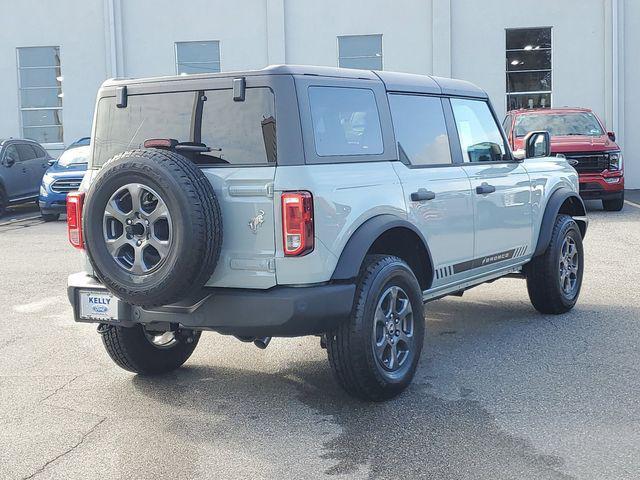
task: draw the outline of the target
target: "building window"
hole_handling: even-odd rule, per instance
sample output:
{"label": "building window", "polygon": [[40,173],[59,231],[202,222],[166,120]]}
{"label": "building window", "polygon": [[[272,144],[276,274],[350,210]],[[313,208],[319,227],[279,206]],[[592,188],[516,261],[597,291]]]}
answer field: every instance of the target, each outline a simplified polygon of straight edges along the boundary
{"label": "building window", "polygon": [[506,82],[507,110],[523,108],[551,108],[552,83],[551,50],[551,28],[506,29]]}
{"label": "building window", "polygon": [[339,67],[371,70],[383,70],[382,35],[360,35],[338,36],[338,63]]}
{"label": "building window", "polygon": [[175,46],[176,58],[176,74],[183,75],[199,73],[213,73],[220,72],[220,48],[219,41],[197,41],[193,42],[176,42]]}
{"label": "building window", "polygon": [[17,48],[17,58],[22,136],[44,144],[63,143],[62,110],[62,79],[59,47],[50,47],[31,47]]}

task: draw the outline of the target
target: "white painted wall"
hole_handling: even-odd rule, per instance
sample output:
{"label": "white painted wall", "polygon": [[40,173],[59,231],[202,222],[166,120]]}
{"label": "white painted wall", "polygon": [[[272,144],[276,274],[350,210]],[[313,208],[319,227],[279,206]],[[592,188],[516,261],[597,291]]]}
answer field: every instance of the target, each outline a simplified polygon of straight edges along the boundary
{"label": "white painted wall", "polygon": [[[632,0],[443,0],[246,0],[237,3],[224,0],[67,0],[53,3],[36,0],[5,0],[12,5],[7,9],[0,35],[0,89],[4,114],[0,116],[0,136],[20,136],[17,83],[16,46],[60,45],[64,96],[63,107],[65,144],[89,133],[96,90],[101,82],[114,74],[131,77],[175,74],[175,41],[220,40],[222,71],[255,69],[276,63],[337,65],[337,35],[382,33],[384,70],[459,77],[472,81],[488,91],[500,116],[505,112],[505,28],[551,26],[553,30],[553,106],[585,106],[593,108],[611,126],[620,127],[619,136],[624,145],[628,187],[640,188],[640,136],[634,134],[640,127],[640,92],[634,87],[640,77],[640,28],[640,1]],[[620,39],[615,44],[612,12],[617,4],[620,12]],[[615,45],[620,49],[618,78],[613,74]],[[116,20],[111,29],[109,19]]]}
{"label": "white painted wall", "polygon": [[624,152],[625,166],[625,187],[640,189],[640,51],[640,0],[624,0],[623,34],[624,38],[624,50],[621,57],[622,77],[624,92],[624,96],[621,101],[623,116],[623,134],[622,139]]}
{"label": "white painted wall", "polygon": [[[593,108],[599,115],[605,115],[604,31],[604,0],[541,0],[522,2],[506,2],[502,0],[483,0],[482,5],[473,0],[453,0],[452,5],[452,76],[472,81],[488,92],[499,115],[503,116],[506,109],[505,84],[505,29],[525,27],[552,27],[552,106],[580,106]],[[504,8],[508,3],[514,8]],[[579,22],[575,13],[579,11]]]}
{"label": "white painted wall", "polygon": [[2,110],[0,117],[0,137],[21,137],[20,126],[16,48],[34,46],[60,46],[61,71],[63,78],[63,116],[64,140],[68,143],[76,139],[90,134],[96,90],[107,75],[104,27],[104,8],[102,0],[65,0],[63,9],[58,2],[45,3],[38,0],[21,0],[12,2],[10,7],[5,9],[0,37],[0,86]]}
{"label": "white painted wall", "polygon": [[186,1],[164,0],[125,0],[121,2],[122,12],[122,34],[125,75],[135,77],[146,76],[175,75],[175,62],[174,43],[181,41],[208,40],[220,40],[221,69],[227,71],[261,68],[268,64],[267,45],[266,0],[244,0],[240,2],[233,2],[226,0],[192,0]]}
{"label": "white painted wall", "polygon": [[330,66],[337,66],[337,36],[353,34],[383,34],[383,66],[385,70],[418,73],[430,73],[432,66],[432,37],[431,33],[432,17],[431,0],[398,0],[391,2],[387,0],[286,0],[284,4],[285,18],[286,56],[287,63],[296,64],[312,64]]}

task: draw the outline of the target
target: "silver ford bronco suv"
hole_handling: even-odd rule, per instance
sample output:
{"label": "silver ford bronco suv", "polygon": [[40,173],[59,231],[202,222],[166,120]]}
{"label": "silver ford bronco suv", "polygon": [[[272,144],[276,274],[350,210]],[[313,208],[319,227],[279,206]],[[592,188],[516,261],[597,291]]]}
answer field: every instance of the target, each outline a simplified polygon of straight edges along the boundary
{"label": "silver ford bronco suv", "polygon": [[562,158],[550,157],[548,132],[530,132],[524,152],[512,152],[484,90],[464,81],[407,74],[303,66],[274,66],[256,71],[142,79],[109,80],[99,89],[93,127],[91,165],[80,190],[67,198],[69,242],[84,252],[85,270],[69,277],[68,294],[77,322],[96,322],[109,356],[122,368],[140,374],[157,374],[179,368],[193,352],[203,331],[216,331],[265,348],[273,336],[319,335],[338,383],[353,396],[376,401],[395,397],[412,382],[425,336],[424,303],[509,275],[525,279],[532,305],[545,315],[569,312],[580,294],[584,263],[582,240],[587,228],[586,210],[578,194],[578,173]]}

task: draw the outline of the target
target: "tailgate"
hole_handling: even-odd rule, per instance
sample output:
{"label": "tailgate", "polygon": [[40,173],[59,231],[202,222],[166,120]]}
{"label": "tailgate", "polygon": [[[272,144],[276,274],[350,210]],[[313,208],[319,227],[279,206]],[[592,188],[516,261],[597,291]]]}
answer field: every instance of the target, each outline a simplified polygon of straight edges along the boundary
{"label": "tailgate", "polygon": [[268,288],[276,285],[275,266],[275,231],[273,187],[276,166],[248,167],[219,167],[203,168],[203,172],[212,184],[222,211],[223,241],[219,260],[213,275],[206,286],[236,288]]}

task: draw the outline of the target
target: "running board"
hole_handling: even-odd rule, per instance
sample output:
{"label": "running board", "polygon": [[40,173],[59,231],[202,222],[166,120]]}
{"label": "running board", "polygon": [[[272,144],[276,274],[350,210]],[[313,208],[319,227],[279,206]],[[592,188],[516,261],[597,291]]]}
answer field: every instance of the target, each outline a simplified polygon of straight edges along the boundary
{"label": "running board", "polygon": [[426,302],[434,300],[466,290],[475,286],[495,280],[504,276],[521,272],[523,266],[519,265],[517,266],[511,266],[498,270],[486,275],[482,275],[457,283],[443,286],[423,292],[423,301]]}

